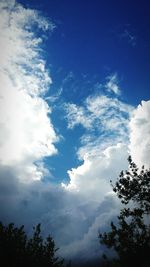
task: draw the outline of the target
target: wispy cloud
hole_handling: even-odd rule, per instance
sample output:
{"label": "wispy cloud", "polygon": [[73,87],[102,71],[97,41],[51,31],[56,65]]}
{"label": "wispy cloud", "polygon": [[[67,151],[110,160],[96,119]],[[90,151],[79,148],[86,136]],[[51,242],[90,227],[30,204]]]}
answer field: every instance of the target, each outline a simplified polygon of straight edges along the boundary
{"label": "wispy cloud", "polygon": [[84,127],[88,129],[90,129],[92,125],[91,126],[92,122],[91,117],[87,116],[88,114],[87,115],[87,110],[83,107],[78,106],[75,104],[71,104],[73,103],[69,104],[69,103],[64,105],[66,113],[67,113],[66,118],[67,116],[68,124],[68,128],[72,129],[76,126],[74,125],[78,125],[80,124]]}
{"label": "wispy cloud", "polygon": [[92,132],[96,130],[102,135],[106,134],[109,135],[109,139],[112,135],[115,136],[126,136],[128,132],[128,120],[133,109],[133,107],[115,98],[110,97],[105,95],[96,95],[92,96],[88,96],[84,103],[82,107],[74,104],[65,104],[66,116],[68,123],[68,127],[72,129],[77,125],[81,124],[85,129]]}
{"label": "wispy cloud", "polygon": [[120,95],[121,94],[121,90],[120,90],[118,78],[117,73],[115,73],[111,75],[106,78],[107,80],[107,84],[106,82],[105,88],[106,88],[108,92],[112,92],[117,95]]}
{"label": "wispy cloud", "polygon": [[120,34],[120,36],[122,39],[126,39],[129,44],[134,47],[135,46],[136,46],[137,41],[137,37],[127,29],[126,28],[122,34]]}
{"label": "wispy cloud", "polygon": [[58,139],[55,133],[53,126],[50,121],[49,116],[51,110],[43,98],[45,92],[48,90],[51,83],[51,78],[45,66],[45,62],[42,56],[41,44],[43,40],[31,29],[38,27],[41,31],[46,30],[53,30],[54,25],[43,18],[35,10],[27,9],[13,1],[1,1],[0,6],[0,11],[1,15],[0,20],[0,33],[1,37],[0,42],[0,51],[1,55],[0,60],[0,78],[1,82],[0,89],[0,123],[1,127],[0,140],[1,149],[0,156],[0,164],[15,167],[18,178],[24,180],[41,179],[43,175],[43,170],[44,170],[38,162],[42,161],[43,157],[55,154],[57,151],[54,144]]}
{"label": "wispy cloud", "polygon": [[122,25],[118,25],[114,31],[117,35],[118,39],[132,47],[135,47],[137,44],[138,39],[137,36],[135,29],[134,29],[132,24],[124,24]]}
{"label": "wispy cloud", "polygon": [[[89,258],[95,258],[104,253],[103,247],[99,246],[97,237],[98,229],[106,230],[107,224],[118,211],[119,205],[112,191],[109,180],[116,178],[121,170],[127,168],[127,159],[129,147],[132,156],[139,164],[149,164],[150,127],[149,123],[150,111],[150,102],[144,102],[136,109],[117,98],[120,92],[117,74],[112,74],[107,80],[106,94],[101,94],[101,84],[97,84],[98,94],[92,94],[86,98],[83,104],[77,105],[73,103],[65,104],[66,115],[69,131],[73,131],[78,125],[83,125],[84,133],[81,137],[81,144],[77,151],[77,155],[81,161],[80,165],[67,170],[70,180],[68,184],[55,186],[49,182],[45,182],[41,179],[46,172],[43,162],[44,157],[58,153],[54,144],[58,141],[58,137],[50,120],[51,109],[45,100],[44,96],[52,82],[42,56],[41,45],[42,39],[33,30],[38,26],[40,30],[53,29],[54,25],[43,18],[36,11],[27,9],[13,1],[0,1],[0,32],[1,36],[0,45],[0,72],[1,77],[0,98],[0,171],[1,175],[0,184],[0,209],[1,219],[5,222],[15,221],[19,224],[25,224],[28,230],[41,221],[43,229],[43,233],[51,233],[60,249],[61,255],[67,258],[73,258],[85,260]],[[61,96],[61,90],[48,99],[51,103]],[[72,73],[63,84],[72,82]],[[22,183],[22,181],[29,181],[32,183]]]}

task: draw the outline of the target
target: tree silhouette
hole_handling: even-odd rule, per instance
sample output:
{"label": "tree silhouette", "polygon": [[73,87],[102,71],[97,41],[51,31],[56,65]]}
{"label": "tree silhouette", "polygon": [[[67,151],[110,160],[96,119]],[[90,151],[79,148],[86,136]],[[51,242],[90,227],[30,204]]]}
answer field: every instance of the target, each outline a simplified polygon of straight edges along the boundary
{"label": "tree silhouette", "polygon": [[24,225],[19,228],[15,227],[13,223],[12,223],[5,227],[1,222],[0,224],[0,266],[7,267],[22,267],[26,266],[33,267],[57,267],[64,266],[64,261],[55,256],[57,250],[55,247],[55,243],[51,236],[48,236],[44,241],[41,235],[41,229],[39,224],[34,228],[34,232],[32,238],[28,238],[24,230]]}
{"label": "tree silhouette", "polygon": [[150,227],[149,223],[150,207],[150,170],[145,169],[143,166],[140,172],[136,165],[132,160],[130,156],[128,159],[129,163],[129,170],[124,172],[122,171],[114,187],[112,184],[113,190],[124,205],[127,205],[120,211],[120,215],[118,217],[118,223],[117,227],[112,221],[111,224],[111,231],[107,233],[99,233],[100,243],[105,245],[109,248],[113,248],[118,254],[118,259],[115,259],[111,262],[108,261],[106,255],[106,266],[118,266],[126,267],[124,266],[149,267],[150,239]]}

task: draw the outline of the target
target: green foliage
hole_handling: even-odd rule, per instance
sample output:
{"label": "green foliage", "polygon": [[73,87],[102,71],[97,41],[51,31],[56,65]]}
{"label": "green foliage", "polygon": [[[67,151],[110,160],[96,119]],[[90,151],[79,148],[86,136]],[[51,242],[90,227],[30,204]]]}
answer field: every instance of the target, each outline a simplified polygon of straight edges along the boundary
{"label": "green foliage", "polygon": [[58,267],[63,266],[63,260],[60,260],[55,256],[56,250],[54,241],[51,236],[48,236],[46,240],[42,240],[40,224],[34,227],[34,232],[32,237],[28,239],[24,229],[24,225],[19,228],[15,227],[14,224],[9,224],[8,226],[4,226],[1,222],[0,224],[0,260],[3,267],[22,267],[26,266],[33,267]]}
{"label": "green foliage", "polygon": [[112,221],[111,224],[111,231],[107,233],[99,233],[100,243],[105,245],[109,248],[113,248],[117,252],[118,256],[118,260],[116,259],[110,263],[106,259],[106,266],[121,266],[123,267],[128,266],[145,267],[149,266],[148,263],[150,248],[150,226],[148,223],[150,212],[150,170],[145,170],[143,166],[140,172],[136,165],[129,156],[129,170],[125,172],[122,171],[114,187],[112,184],[113,190],[124,205],[128,205],[128,207],[125,206],[120,212],[120,214],[118,217],[118,224],[116,227]]}

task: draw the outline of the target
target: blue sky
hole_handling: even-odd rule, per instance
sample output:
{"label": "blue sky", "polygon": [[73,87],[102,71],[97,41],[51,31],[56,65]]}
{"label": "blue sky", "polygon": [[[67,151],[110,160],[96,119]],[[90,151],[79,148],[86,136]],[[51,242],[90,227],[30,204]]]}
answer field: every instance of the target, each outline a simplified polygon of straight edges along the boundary
{"label": "blue sky", "polygon": [[[149,12],[150,6],[146,0],[143,3],[135,1],[123,3],[119,1],[57,1],[21,1],[28,6],[36,8],[40,10],[56,24],[56,28],[51,37],[47,40],[46,44],[47,60],[52,66],[52,70],[55,75],[57,70],[63,69],[60,77],[56,76],[56,78],[62,80],[62,76],[72,72],[76,75],[79,80],[81,75],[88,75],[92,79],[96,74],[99,82],[103,80],[111,72],[118,72],[124,88],[123,95],[132,103],[138,104],[140,96],[141,88],[144,83],[144,88],[141,95],[146,99],[148,98],[148,91],[149,77],[148,73],[149,65]],[[74,100],[79,101],[75,95]],[[131,95],[131,90],[135,92]]]}
{"label": "blue sky", "polygon": [[99,246],[97,236],[98,230],[107,229],[110,221],[117,215],[120,205],[113,193],[109,180],[115,180],[120,171],[127,168],[127,158],[130,154],[138,166],[144,165],[149,168],[150,140],[150,124],[149,120],[150,112],[149,90],[150,82],[149,72],[150,66],[150,23],[149,19],[150,7],[148,1],[92,1],[88,0],[78,1],[70,0],[21,1],[1,0],[0,5],[1,14],[0,27],[1,38],[0,43],[1,62],[0,75],[1,84],[0,91],[0,123],[1,127],[0,142],[1,149],[0,156],[0,199],[3,204],[0,209],[1,219],[5,222],[14,221],[18,224],[25,223],[29,232],[34,224],[42,222],[44,234],[51,232],[60,248],[61,254],[66,258],[79,259],[83,261],[100,257],[105,249]]}
{"label": "blue sky", "polygon": [[[112,74],[117,73],[119,84],[122,89],[120,99],[130,104],[135,106],[139,104],[141,100],[149,100],[149,86],[150,80],[148,71],[150,67],[149,52],[150,41],[149,36],[149,25],[150,27],[149,16],[150,7],[146,0],[144,3],[135,1],[123,3],[119,1],[57,1],[20,1],[28,7],[36,8],[51,20],[57,26],[52,34],[48,34],[47,39],[44,43],[44,50],[47,63],[50,67],[50,71],[53,82],[51,89],[48,93],[54,94],[62,88],[62,92],[60,101],[69,102],[80,104],[84,101],[86,97],[101,90],[97,85],[106,83],[106,77]],[[79,139],[81,135],[82,129],[75,129],[75,132],[66,131],[66,125],[63,127],[64,122],[60,115],[60,109],[55,108],[52,116],[52,120],[61,133],[65,136],[65,141],[57,145],[61,151],[60,155],[50,159],[50,165],[53,164],[53,172],[57,177],[62,176],[66,178],[66,170],[77,165],[73,143],[75,146],[79,146]],[[59,160],[63,160],[63,166],[59,166]]]}

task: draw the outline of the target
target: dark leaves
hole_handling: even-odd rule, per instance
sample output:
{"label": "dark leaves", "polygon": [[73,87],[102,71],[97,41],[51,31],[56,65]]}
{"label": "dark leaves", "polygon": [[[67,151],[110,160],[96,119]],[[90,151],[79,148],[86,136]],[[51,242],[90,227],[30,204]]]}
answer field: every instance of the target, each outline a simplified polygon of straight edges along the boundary
{"label": "dark leaves", "polygon": [[16,267],[20,266],[22,267],[26,266],[39,267],[54,267],[52,266],[58,267],[63,266],[63,260],[60,260],[55,256],[56,250],[54,241],[51,236],[48,236],[46,240],[43,240],[41,233],[41,228],[39,223],[34,229],[33,237],[28,238],[24,230],[24,225],[19,228],[15,227],[14,224],[9,224],[8,226],[4,226],[1,222],[0,224],[0,257],[4,267]]}

